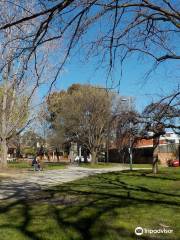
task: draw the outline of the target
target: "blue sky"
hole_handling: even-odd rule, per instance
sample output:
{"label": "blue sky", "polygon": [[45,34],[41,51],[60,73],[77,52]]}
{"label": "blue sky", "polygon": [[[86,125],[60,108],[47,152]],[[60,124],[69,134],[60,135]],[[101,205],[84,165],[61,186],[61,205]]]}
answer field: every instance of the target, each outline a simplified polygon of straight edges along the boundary
{"label": "blue sky", "polygon": [[[146,79],[144,78],[146,73],[151,69],[153,63],[150,58],[145,58],[142,60],[138,59],[137,55],[134,55],[127,60],[124,64],[123,69],[123,74],[121,79],[120,74],[118,70],[115,69],[113,79],[116,85],[120,77],[120,86],[114,90],[119,90],[120,95],[127,96],[131,96],[135,97],[136,108],[141,111],[145,105],[152,101],[152,99],[157,99],[164,95],[169,93],[175,89],[180,81],[180,77],[178,76],[178,72],[180,69],[180,64],[176,61],[168,61],[159,65],[157,69]],[[106,69],[100,68],[95,71],[96,67],[96,63],[93,59],[89,62],[86,63],[81,61],[80,57],[77,55],[71,58],[70,58],[64,69],[63,73],[59,75],[59,77],[55,85],[54,90],[59,90],[66,89],[74,83],[89,84],[101,86],[106,86]],[[40,96],[43,96],[46,92],[49,87],[45,86],[40,90]],[[109,87],[111,83],[109,80]]]}
{"label": "blue sky", "polygon": [[[160,64],[156,70],[157,71],[152,72],[148,79],[144,79],[145,74],[152,68],[153,62],[151,58],[146,56],[146,57],[139,59],[139,55],[136,53],[130,57],[124,62],[122,79],[120,73],[120,65],[115,69],[113,77],[114,85],[116,85],[120,78],[120,86],[114,90],[119,90],[120,95],[127,96],[131,96],[135,97],[136,103],[136,108],[141,111],[146,104],[150,103],[153,99],[157,99],[172,92],[177,86],[180,81],[180,76],[178,76],[180,69],[180,65],[179,61],[171,60]],[[74,83],[89,84],[95,85],[102,86],[106,87],[107,71],[102,67],[96,69],[98,58],[91,58],[89,62],[82,62],[83,54],[85,54],[85,50],[81,49],[77,54],[74,54],[77,49],[72,51],[74,56],[69,58],[68,62],[65,66],[62,74],[60,74],[54,89],[57,90],[67,89],[68,87]],[[106,18],[102,21],[102,26],[98,24],[92,27],[85,36],[85,41],[88,40],[90,41],[96,34],[100,26],[101,26],[101,30],[105,30],[110,19]],[[43,96],[46,92],[49,86],[44,86],[40,91],[40,96]],[[178,40],[180,39],[173,38],[171,44],[174,44],[175,48],[179,47]],[[107,86],[111,86],[111,81],[109,81]],[[81,48],[79,44],[78,44],[77,48],[80,47]],[[53,60],[56,62],[56,59]]]}

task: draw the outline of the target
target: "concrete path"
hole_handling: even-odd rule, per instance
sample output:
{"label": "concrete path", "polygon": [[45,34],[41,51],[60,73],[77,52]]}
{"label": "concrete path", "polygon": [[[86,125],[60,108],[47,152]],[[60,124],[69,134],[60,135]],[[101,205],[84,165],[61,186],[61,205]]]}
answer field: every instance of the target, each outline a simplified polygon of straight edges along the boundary
{"label": "concrete path", "polygon": [[38,172],[30,172],[22,174],[22,176],[19,176],[4,180],[1,181],[0,186],[0,200],[11,199],[17,199],[30,198],[35,196],[41,190],[48,188],[50,186],[56,185],[75,180],[92,175],[97,174],[116,171],[121,171],[127,169],[127,168],[120,167],[116,167],[97,169],[84,168],[76,166],[69,166],[68,168],[61,170],[53,170]]}

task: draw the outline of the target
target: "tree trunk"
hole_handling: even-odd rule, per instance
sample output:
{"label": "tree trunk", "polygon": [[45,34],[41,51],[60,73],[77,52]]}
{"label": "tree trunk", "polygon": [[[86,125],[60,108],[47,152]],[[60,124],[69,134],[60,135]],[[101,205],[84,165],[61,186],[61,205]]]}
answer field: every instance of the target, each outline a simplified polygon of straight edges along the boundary
{"label": "tree trunk", "polygon": [[97,151],[96,150],[92,150],[91,153],[92,157],[91,162],[91,164],[93,164],[97,163]]}
{"label": "tree trunk", "polygon": [[106,162],[109,162],[109,149],[110,135],[110,123],[108,123],[108,130],[107,135],[106,148]]}
{"label": "tree trunk", "polygon": [[6,168],[7,166],[7,154],[8,148],[7,147],[7,143],[6,139],[2,139],[1,144],[1,167]]}
{"label": "tree trunk", "polygon": [[152,172],[153,174],[157,174],[158,172],[158,157],[157,148],[159,144],[159,137],[155,137],[157,138],[153,138],[153,159],[152,168]]}
{"label": "tree trunk", "polygon": [[57,147],[56,149],[55,152],[56,150],[57,162],[59,162],[59,153]]}
{"label": "tree trunk", "polygon": [[179,167],[180,165],[180,141],[179,139],[178,151],[179,163]]}
{"label": "tree trunk", "polygon": [[7,79],[5,78],[4,77],[5,85],[3,91],[3,98],[2,105],[1,122],[1,167],[7,167],[7,142],[6,138],[7,132],[7,124],[6,126],[7,122],[6,114],[7,100],[7,82],[6,84]]}
{"label": "tree trunk", "polygon": [[157,174],[158,172],[158,157],[159,156],[155,155],[153,157],[153,163],[152,170],[153,174]]}
{"label": "tree trunk", "polygon": [[83,155],[84,159],[84,163],[85,163],[89,162],[87,160],[87,152],[88,151],[84,150],[84,154]]}
{"label": "tree trunk", "polygon": [[21,148],[19,143],[17,146],[17,148],[15,154],[16,159],[17,158],[21,158]]}

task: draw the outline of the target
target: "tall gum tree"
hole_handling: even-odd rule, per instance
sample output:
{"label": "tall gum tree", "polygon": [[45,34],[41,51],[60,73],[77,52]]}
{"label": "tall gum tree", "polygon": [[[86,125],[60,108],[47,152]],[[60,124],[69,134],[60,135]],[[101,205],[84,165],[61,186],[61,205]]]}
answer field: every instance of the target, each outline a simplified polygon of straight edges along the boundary
{"label": "tall gum tree", "polygon": [[[88,149],[92,156],[92,163],[96,163],[98,159],[98,155],[101,151],[105,144],[107,136],[108,126],[109,120],[111,116],[111,94],[100,88],[88,85],[80,85],[78,89],[71,91],[69,91],[73,89],[71,86],[70,90],[62,94],[58,97],[57,93],[53,95],[50,99],[48,108],[53,117],[52,125],[55,131],[59,131],[59,133],[64,134],[64,141],[74,141]],[[52,109],[51,106],[51,101],[52,103]]]}

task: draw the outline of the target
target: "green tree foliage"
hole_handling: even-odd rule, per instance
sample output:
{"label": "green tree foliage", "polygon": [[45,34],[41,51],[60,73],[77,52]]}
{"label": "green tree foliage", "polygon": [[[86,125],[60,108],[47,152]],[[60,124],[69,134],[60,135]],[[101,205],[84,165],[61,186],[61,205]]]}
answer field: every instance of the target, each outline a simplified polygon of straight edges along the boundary
{"label": "green tree foliage", "polygon": [[96,163],[98,155],[101,151],[105,142],[105,139],[107,136],[108,123],[111,116],[112,95],[108,93],[103,89],[94,87],[89,85],[72,85],[66,92],[62,92],[53,94],[49,97],[48,106],[49,111],[51,116],[52,126],[55,131],[58,131],[59,135],[63,136],[64,140],[77,142],[89,150],[92,156],[92,163]]}

